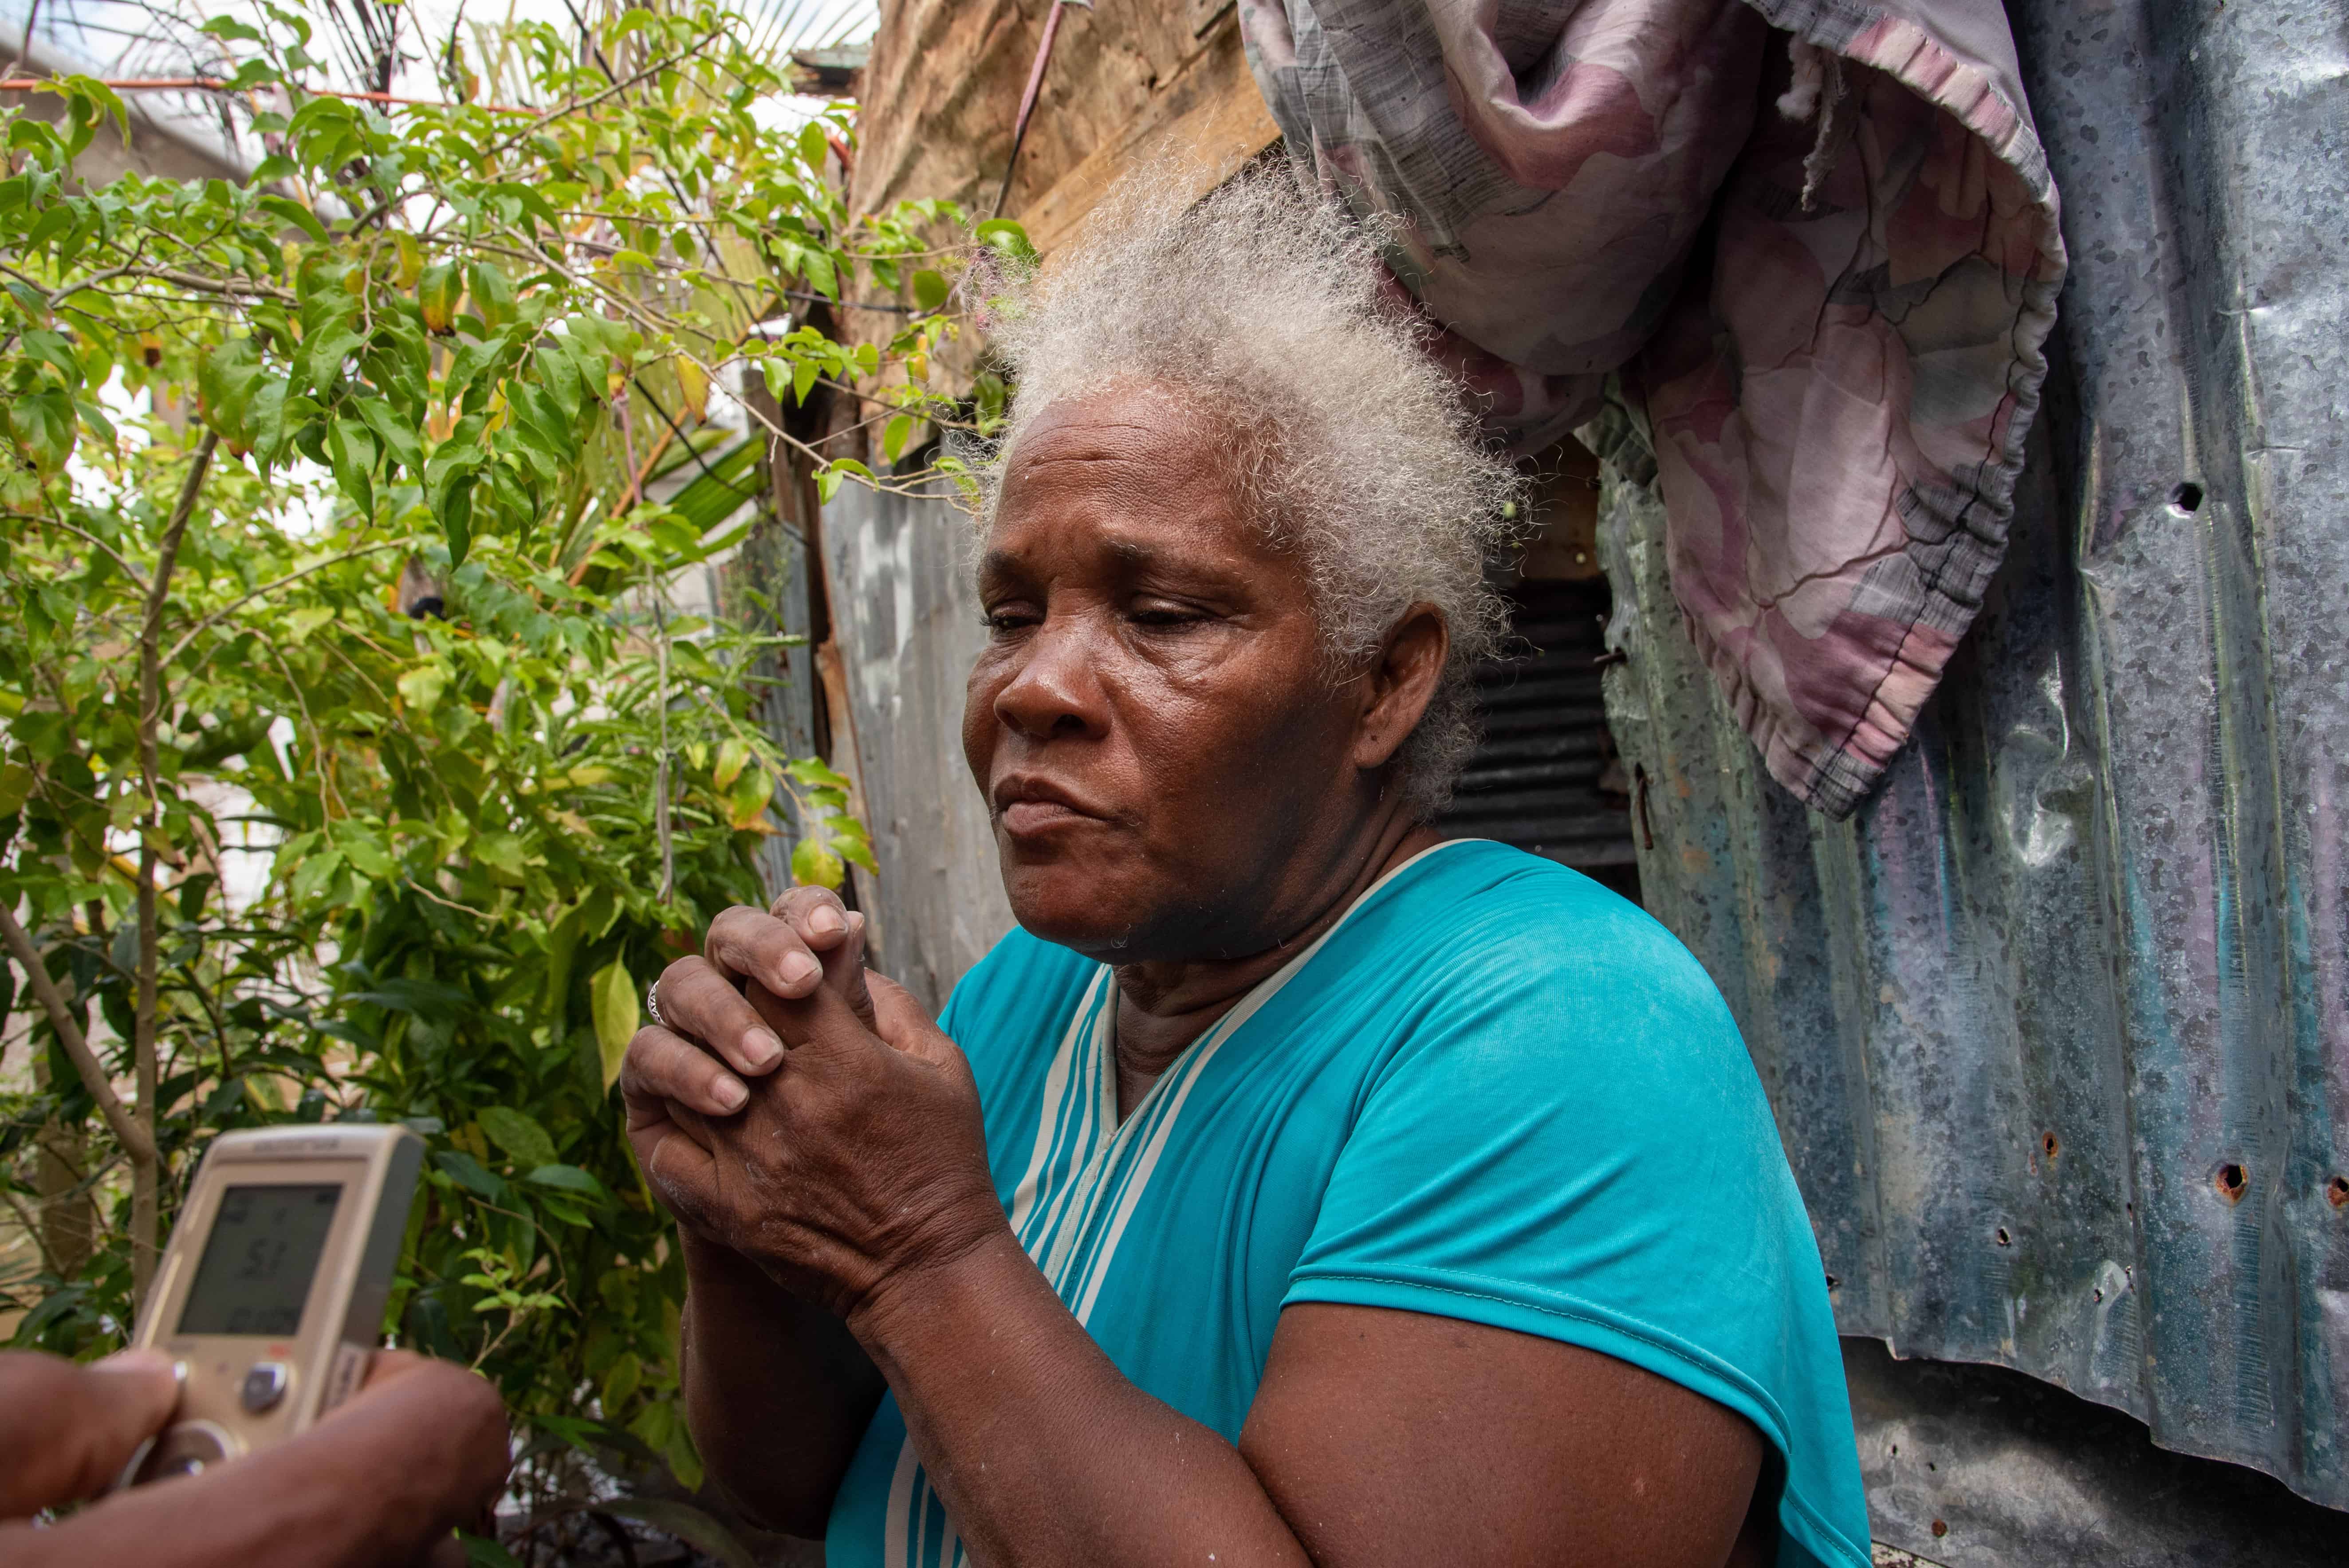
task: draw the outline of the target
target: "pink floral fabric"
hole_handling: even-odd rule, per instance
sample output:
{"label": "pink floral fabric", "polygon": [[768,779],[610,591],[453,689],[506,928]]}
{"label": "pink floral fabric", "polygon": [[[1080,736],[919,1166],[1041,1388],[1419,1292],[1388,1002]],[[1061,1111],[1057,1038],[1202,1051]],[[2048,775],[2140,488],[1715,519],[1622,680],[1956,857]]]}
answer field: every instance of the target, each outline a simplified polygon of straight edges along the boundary
{"label": "pink floral fabric", "polygon": [[1673,586],[1698,644],[1774,777],[1815,808],[1841,817],[1862,799],[1907,737],[2000,561],[2064,265],[2055,192],[2018,82],[2011,36],[1996,0],[1241,0],[1250,64],[1291,146],[1357,210],[1395,218],[1394,273],[1445,329],[1436,347],[1483,397],[1488,428],[1520,451],[1535,452],[1594,417],[1611,373],[1642,418],[1667,515]]}

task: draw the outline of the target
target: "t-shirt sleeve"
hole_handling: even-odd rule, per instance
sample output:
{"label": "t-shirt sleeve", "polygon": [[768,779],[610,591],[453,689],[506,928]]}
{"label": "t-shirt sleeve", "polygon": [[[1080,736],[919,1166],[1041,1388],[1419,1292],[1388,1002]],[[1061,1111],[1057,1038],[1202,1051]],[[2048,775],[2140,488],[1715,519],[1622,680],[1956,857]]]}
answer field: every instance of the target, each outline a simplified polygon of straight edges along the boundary
{"label": "t-shirt sleeve", "polygon": [[[1572,923],[1503,921],[1453,939],[1477,956],[1447,965],[1361,1098],[1284,1303],[1344,1303],[1451,1316],[1576,1345],[1640,1366],[1746,1416],[1814,1491],[1844,1489],[1806,1463],[1816,1433],[1839,1434],[1849,1470],[1848,1407],[1816,1247],[1757,1078],[1725,1006],[1697,963],[1662,929],[1627,904]],[[1827,1521],[1857,1500],[1790,1497],[1780,1516],[1827,1562],[1867,1561]]]}

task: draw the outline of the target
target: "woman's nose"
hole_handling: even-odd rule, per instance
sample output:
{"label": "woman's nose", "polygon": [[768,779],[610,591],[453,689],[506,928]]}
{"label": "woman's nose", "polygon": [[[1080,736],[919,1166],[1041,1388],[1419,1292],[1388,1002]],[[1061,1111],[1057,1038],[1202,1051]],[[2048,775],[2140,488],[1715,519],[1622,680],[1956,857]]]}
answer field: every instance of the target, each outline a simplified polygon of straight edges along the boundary
{"label": "woman's nose", "polygon": [[1107,728],[1107,705],[1101,679],[1101,652],[1081,617],[1050,617],[1030,634],[1010,677],[999,690],[992,707],[999,721],[1017,733],[1032,739],[1101,734]]}

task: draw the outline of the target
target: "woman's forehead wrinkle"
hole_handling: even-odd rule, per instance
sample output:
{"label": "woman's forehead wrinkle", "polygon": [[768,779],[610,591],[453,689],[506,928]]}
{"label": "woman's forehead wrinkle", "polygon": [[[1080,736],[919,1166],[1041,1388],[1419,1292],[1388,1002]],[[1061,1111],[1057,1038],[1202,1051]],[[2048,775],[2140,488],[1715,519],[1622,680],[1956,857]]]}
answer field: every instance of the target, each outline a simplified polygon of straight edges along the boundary
{"label": "woman's forehead wrinkle", "polygon": [[1167,449],[1171,434],[1162,426],[1129,419],[1069,416],[1055,419],[1049,412],[1012,453],[1013,471],[1069,463],[1104,463],[1120,465],[1174,459],[1177,453]]}

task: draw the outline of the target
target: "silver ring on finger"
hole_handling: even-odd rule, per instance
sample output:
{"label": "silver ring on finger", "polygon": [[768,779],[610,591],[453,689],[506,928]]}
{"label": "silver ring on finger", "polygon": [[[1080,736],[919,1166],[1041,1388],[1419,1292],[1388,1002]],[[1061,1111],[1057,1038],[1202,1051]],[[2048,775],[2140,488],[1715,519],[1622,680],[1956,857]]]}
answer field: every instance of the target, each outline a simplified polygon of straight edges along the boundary
{"label": "silver ring on finger", "polygon": [[658,982],[655,981],[648,988],[646,994],[645,1002],[646,1009],[655,1026],[667,1027],[657,1005]]}

